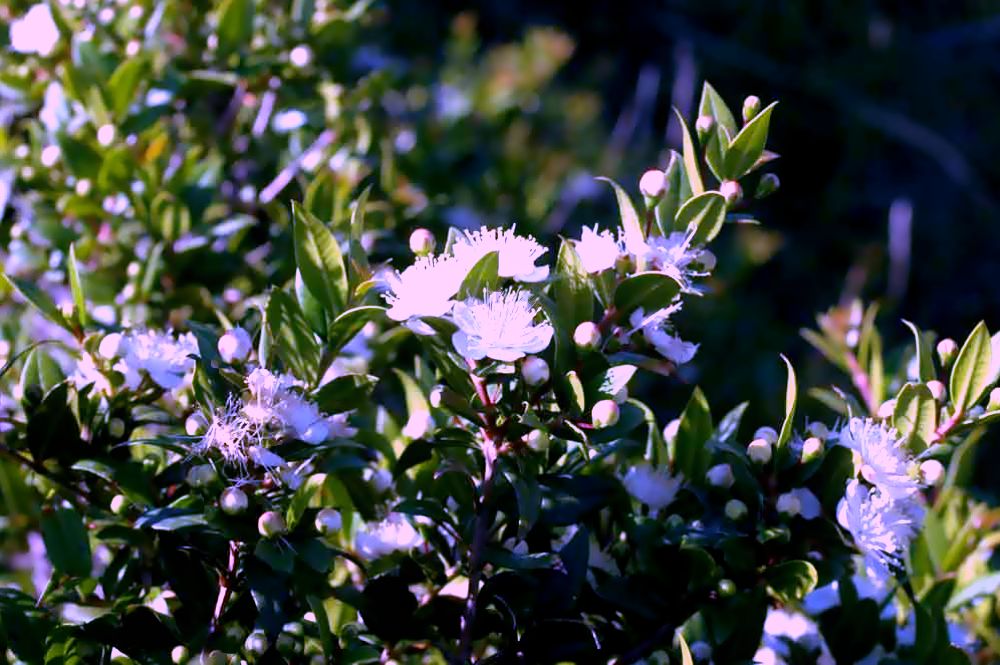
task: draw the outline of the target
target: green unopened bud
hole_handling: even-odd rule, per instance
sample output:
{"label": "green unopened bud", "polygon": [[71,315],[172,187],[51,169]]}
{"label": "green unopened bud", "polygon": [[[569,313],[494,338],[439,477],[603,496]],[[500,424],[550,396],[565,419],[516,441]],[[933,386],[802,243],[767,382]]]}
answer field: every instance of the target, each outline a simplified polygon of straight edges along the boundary
{"label": "green unopened bud", "polygon": [[931,380],[926,384],[934,399],[939,402],[943,402],[946,394],[946,387],[941,381],[935,380]]}
{"label": "green unopened bud", "polygon": [[185,646],[179,645],[171,649],[171,661],[176,665],[181,665],[188,662],[189,658],[189,651]]}
{"label": "green unopened bud", "polygon": [[772,448],[770,443],[766,440],[762,438],[760,439],[755,439],[747,446],[747,454],[751,461],[759,465],[767,464],[772,459]]}
{"label": "green unopened bud", "polygon": [[204,487],[212,483],[216,477],[215,469],[209,464],[205,464],[192,467],[187,474],[187,480],[188,484],[195,488]]}
{"label": "green unopened bud", "polygon": [[130,502],[128,498],[122,494],[118,494],[113,497],[110,503],[110,510],[116,515],[122,516],[127,512],[130,506]]}
{"label": "green unopened bud", "polygon": [[640,191],[647,201],[647,205],[653,205],[663,195],[666,190],[668,185],[665,173],[658,169],[653,169],[645,172],[640,179],[639,184]]}
{"label": "green unopened bud", "polygon": [[717,583],[717,589],[720,596],[725,597],[732,597],[736,592],[736,585],[731,579],[723,578]]}
{"label": "green unopened bud", "polygon": [[250,656],[261,656],[266,652],[270,646],[266,635],[263,631],[255,630],[248,636],[244,642],[244,651]]}
{"label": "green unopened bud", "polygon": [[545,360],[536,356],[527,356],[523,361],[521,367],[521,373],[527,385],[534,387],[546,383],[550,378],[550,370],[549,366]]}
{"label": "green unopened bud", "polygon": [[725,505],[724,511],[726,516],[731,520],[735,521],[739,521],[745,518],[748,513],[748,509],[745,503],[738,499],[730,499]]}
{"label": "green unopened bud", "polygon": [[330,508],[324,508],[317,513],[314,524],[317,531],[322,535],[329,535],[340,531],[343,523],[341,514],[337,510]]}
{"label": "green unopened bud", "polygon": [[706,478],[709,484],[715,487],[727,489],[733,485],[735,481],[734,475],[730,464],[719,464],[710,468],[706,474]]}
{"label": "green unopened bud", "polygon": [[297,656],[302,648],[301,640],[297,639],[296,636],[284,632],[278,635],[276,642],[276,648],[281,655],[290,658]]}
{"label": "green unopened bud", "polygon": [[418,228],[412,232],[409,238],[409,246],[412,252],[419,256],[430,254],[435,249],[436,241],[432,232],[424,228]]}
{"label": "green unopened bud", "polygon": [[285,534],[287,530],[287,526],[282,515],[274,511],[266,511],[258,518],[258,530],[261,535],[267,538],[274,538]]}
{"label": "green unopened bud", "polygon": [[952,338],[945,338],[938,342],[936,348],[941,364],[946,368],[951,365],[959,349],[958,344]]}
{"label": "green unopened bud", "polygon": [[108,432],[112,438],[121,438],[125,432],[125,424],[123,420],[119,418],[112,418],[108,423]]}
{"label": "green unopened bud", "polygon": [[282,632],[302,638],[305,633],[303,624],[298,621],[293,621],[285,624],[282,628]]}
{"label": "green unopened bud", "polygon": [[825,447],[823,441],[819,438],[814,436],[808,438],[803,442],[802,451],[802,462],[807,463],[818,458],[823,452]]}
{"label": "green unopened bud", "polygon": [[989,395],[988,406],[988,410],[992,411],[1000,409],[1000,388],[995,388],[991,390]]}
{"label": "green unopened bud", "polygon": [[601,333],[597,324],[589,320],[578,325],[574,331],[573,340],[577,347],[583,350],[594,350],[600,347],[602,339]]}
{"label": "green unopened bud", "polygon": [[547,450],[550,444],[550,440],[549,436],[545,431],[538,429],[533,429],[525,437],[525,443],[533,450],[539,452],[543,452]]}
{"label": "green unopened bud", "polygon": [[776,192],[780,187],[780,180],[777,175],[770,173],[766,173],[761,176],[756,187],[754,196],[758,199],[762,199]]}
{"label": "green unopened bud", "polygon": [[618,404],[614,400],[606,399],[597,402],[593,407],[591,412],[592,422],[595,428],[604,428],[613,426],[619,421],[620,411]]}
{"label": "green unopened bud", "polygon": [[719,192],[724,196],[727,206],[732,206],[739,202],[743,197],[743,193],[742,188],[739,182],[734,180],[725,180],[720,185]]}
{"label": "green unopened bud", "polygon": [[742,115],[744,122],[748,122],[758,115],[761,109],[761,102],[760,98],[754,95],[750,95],[744,99],[742,110]]}
{"label": "green unopened bud", "polygon": [[249,501],[245,492],[238,488],[230,487],[223,491],[219,500],[219,505],[223,512],[229,515],[236,515],[244,513],[249,505]]}
{"label": "green unopened bud", "polygon": [[715,128],[715,119],[709,115],[701,115],[696,119],[695,126],[697,134],[700,140],[704,141],[709,133]]}

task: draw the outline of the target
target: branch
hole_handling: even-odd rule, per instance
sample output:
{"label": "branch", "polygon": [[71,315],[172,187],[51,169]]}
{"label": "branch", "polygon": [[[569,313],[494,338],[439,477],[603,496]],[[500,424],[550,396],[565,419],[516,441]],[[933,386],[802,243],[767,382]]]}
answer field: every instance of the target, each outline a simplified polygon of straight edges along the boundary
{"label": "branch", "polygon": [[219,628],[221,617],[224,611],[226,605],[231,597],[239,551],[239,543],[233,540],[229,542],[229,555],[227,569],[224,575],[220,575],[220,584],[212,619],[211,622],[211,632],[215,632]]}
{"label": "branch", "polygon": [[0,454],[4,455],[17,463],[27,467],[38,475],[45,478],[54,484],[67,491],[79,499],[83,500],[85,505],[89,502],[93,503],[93,498],[90,493],[79,488],[63,480],[49,470],[41,463],[25,456],[19,452],[12,449],[5,444],[0,444]]}
{"label": "branch", "polygon": [[867,374],[861,367],[856,357],[853,352],[848,351],[846,354],[846,361],[848,365],[852,381],[861,395],[865,405],[868,409],[870,415],[876,415],[879,405],[873,403],[874,399],[869,378]]}

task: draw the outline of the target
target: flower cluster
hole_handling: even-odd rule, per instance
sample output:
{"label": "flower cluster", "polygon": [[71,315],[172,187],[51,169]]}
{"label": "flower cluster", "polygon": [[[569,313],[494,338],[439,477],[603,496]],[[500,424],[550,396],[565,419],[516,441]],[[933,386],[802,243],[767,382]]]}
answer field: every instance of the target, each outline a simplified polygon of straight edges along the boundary
{"label": "flower cluster", "polygon": [[[124,385],[131,390],[137,390],[142,383],[144,376],[148,376],[156,385],[165,390],[175,390],[190,383],[195,365],[193,357],[198,353],[197,341],[192,333],[176,334],[151,330],[132,330],[121,333],[110,333],[101,340],[98,351],[101,357],[114,361],[112,368],[124,376]],[[84,383],[89,377],[103,387],[107,384],[96,378],[94,359],[88,355],[84,355],[77,370]]]}

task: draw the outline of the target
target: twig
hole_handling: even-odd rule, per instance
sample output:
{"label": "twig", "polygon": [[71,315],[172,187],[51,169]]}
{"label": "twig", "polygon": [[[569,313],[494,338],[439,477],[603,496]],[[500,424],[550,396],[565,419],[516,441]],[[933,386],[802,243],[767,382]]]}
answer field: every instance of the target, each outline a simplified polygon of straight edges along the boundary
{"label": "twig", "polygon": [[851,352],[847,352],[846,359],[851,377],[853,383],[861,395],[866,407],[871,415],[876,415],[879,405],[874,404],[874,399],[869,378],[867,374],[861,367],[856,356]]}
{"label": "twig", "polygon": [[212,632],[216,631],[219,627],[221,616],[231,596],[237,564],[239,549],[239,545],[237,541],[229,541],[229,555],[227,569],[224,575],[220,575],[220,585],[211,623],[211,628]]}
{"label": "twig", "polygon": [[933,444],[938,443],[944,440],[955,426],[961,421],[964,416],[964,410],[958,410],[936,429],[931,439],[928,443]]}
{"label": "twig", "polygon": [[51,482],[68,491],[85,502],[93,502],[93,498],[88,492],[84,491],[61,479],[50,471],[41,463],[31,459],[12,449],[5,444],[0,444],[0,454],[4,455],[16,462],[27,467],[40,476],[44,477]]}

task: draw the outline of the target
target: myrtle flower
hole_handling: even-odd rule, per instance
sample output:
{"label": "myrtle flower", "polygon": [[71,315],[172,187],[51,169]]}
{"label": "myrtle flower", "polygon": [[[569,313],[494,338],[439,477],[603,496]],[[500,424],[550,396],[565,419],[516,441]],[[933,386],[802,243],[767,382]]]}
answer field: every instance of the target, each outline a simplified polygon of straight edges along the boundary
{"label": "myrtle flower", "polygon": [[125,376],[125,387],[131,390],[139,389],[145,372],[157,385],[166,390],[175,390],[190,381],[195,365],[191,356],[198,353],[197,341],[191,332],[176,336],[168,332],[146,331],[130,331],[126,333],[113,333],[106,336],[99,345],[99,354],[108,359],[119,358],[112,368]]}
{"label": "myrtle flower", "polygon": [[632,242],[629,251],[635,255],[637,262],[647,270],[662,272],[676,279],[685,290],[690,290],[691,276],[705,276],[714,266],[716,260],[710,251],[690,245],[690,234],[677,231],[665,237],[660,236],[652,237],[640,243]]}
{"label": "myrtle flower", "polygon": [[682,484],[683,478],[679,476],[672,476],[667,472],[654,469],[649,464],[640,464],[629,469],[623,479],[623,483],[629,494],[642,503],[647,504],[654,513],[669,505],[674,499]]}
{"label": "myrtle flower", "polygon": [[900,567],[909,547],[923,520],[923,509],[913,496],[896,501],[876,488],[872,489],[852,479],[848,484],[845,493],[838,506],[837,513],[838,522],[851,534],[856,546],[863,557],[866,573],[875,585],[883,588],[892,577],[894,570]]}
{"label": "myrtle flower", "polygon": [[486,255],[494,251],[498,253],[498,273],[500,277],[512,278],[518,281],[531,283],[542,281],[548,277],[549,266],[536,266],[535,262],[549,250],[530,236],[518,236],[515,232],[516,226],[506,229],[490,229],[484,226],[472,233],[468,231],[454,243],[453,250],[455,258],[460,261],[467,271]]}
{"label": "myrtle flower", "polygon": [[675,305],[658,311],[647,317],[643,308],[637,308],[630,317],[630,324],[633,328],[632,332],[641,329],[646,340],[664,357],[677,365],[689,362],[695,355],[699,345],[684,341],[669,332],[667,328],[668,317],[680,307]]}
{"label": "myrtle flower", "polygon": [[40,3],[31,7],[22,18],[11,22],[9,30],[10,44],[11,49],[18,52],[28,54],[35,53],[44,57],[48,56],[54,51],[60,40],[60,35],[58,27],[55,22],[50,7],[45,3]]}
{"label": "myrtle flower", "polygon": [[914,463],[907,454],[901,438],[896,430],[870,418],[864,419],[855,417],[850,419],[839,433],[839,443],[855,452],[855,461],[856,471],[866,480],[892,499],[902,499],[917,492],[919,483],[914,472]]}
{"label": "myrtle flower", "polygon": [[109,381],[101,371],[92,355],[88,353],[84,352],[78,361],[74,373],[68,378],[79,391],[87,386],[93,386],[93,392],[98,394],[101,393],[110,395],[112,391],[112,387]]}
{"label": "myrtle flower", "polygon": [[606,230],[598,232],[596,224],[593,228],[583,227],[580,240],[574,242],[574,246],[584,268],[589,273],[598,273],[614,267],[619,257],[624,251],[621,241],[616,239],[610,231]]}
{"label": "myrtle flower", "polygon": [[418,257],[415,263],[401,272],[392,272],[384,279],[390,291],[382,295],[389,305],[387,315],[392,319],[398,321],[407,321],[424,316],[438,317],[447,315],[451,310],[454,303],[453,299],[461,286],[467,272],[462,263],[450,256],[434,257]]}
{"label": "myrtle flower", "polygon": [[215,451],[228,463],[244,467],[248,460],[257,462],[249,454],[251,449],[260,449],[263,444],[262,425],[250,419],[243,413],[242,402],[237,398],[230,396],[225,407],[218,410],[213,415],[212,420],[200,442],[195,447],[197,452],[204,453]]}
{"label": "myrtle flower", "polygon": [[363,557],[370,560],[384,556],[396,551],[406,551],[423,545],[423,537],[401,513],[390,513],[383,521],[376,523],[363,525],[356,535],[356,547],[359,554]]}
{"label": "myrtle flower", "polygon": [[539,310],[532,305],[529,294],[524,291],[512,289],[485,294],[482,300],[471,298],[455,304],[453,312],[454,320],[459,329],[452,335],[452,341],[457,351],[466,359],[479,360],[486,357],[505,362],[512,362],[532,353],[537,353],[548,347],[553,335],[553,327],[547,322],[535,323]]}
{"label": "myrtle flower", "polygon": [[294,390],[300,383],[289,375],[275,374],[264,368],[256,368],[247,376],[246,383],[249,395],[243,406],[243,414],[252,421],[288,431],[297,438],[310,444],[319,444],[332,438],[353,436],[357,430],[347,425],[347,414],[338,414],[331,416],[322,413],[316,405]]}
{"label": "myrtle flower", "polygon": [[815,622],[804,614],[794,610],[779,608],[770,608],[764,623],[762,639],[763,645],[753,660],[759,663],[769,662],[778,663],[791,655],[791,644],[795,644],[801,649],[811,652],[817,664],[833,665],[835,661]]}

